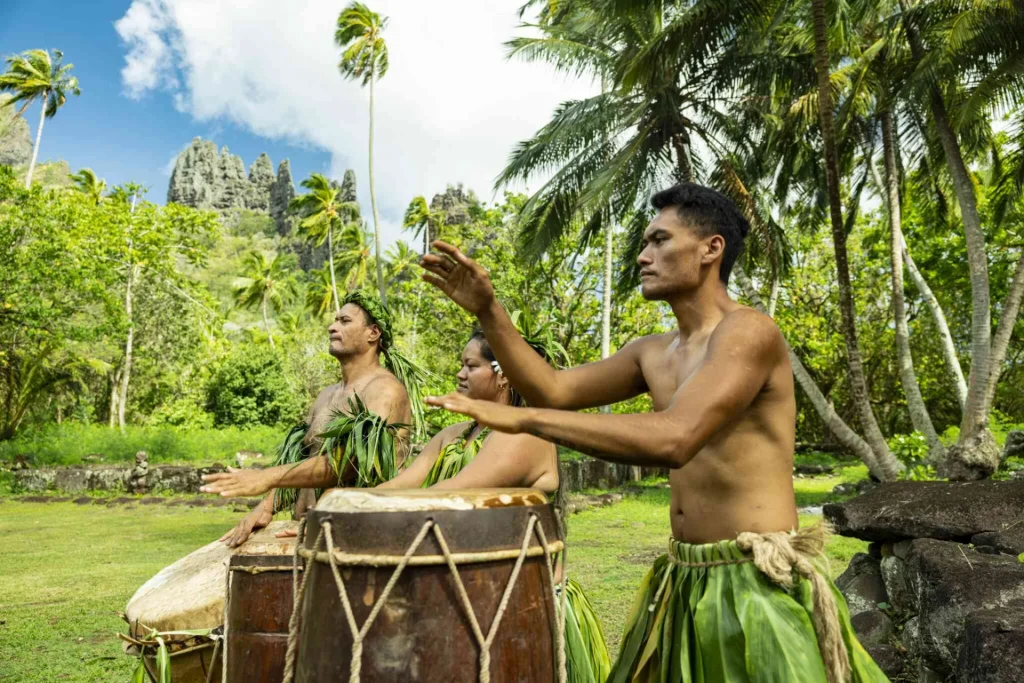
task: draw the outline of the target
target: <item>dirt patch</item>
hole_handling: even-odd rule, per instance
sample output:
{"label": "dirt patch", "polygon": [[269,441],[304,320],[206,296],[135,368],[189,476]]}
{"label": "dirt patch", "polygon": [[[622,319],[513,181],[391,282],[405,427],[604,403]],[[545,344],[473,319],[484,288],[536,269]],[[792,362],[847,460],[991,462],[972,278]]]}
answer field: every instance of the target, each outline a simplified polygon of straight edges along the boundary
{"label": "dirt patch", "polygon": [[647,552],[625,554],[618,556],[620,560],[629,564],[644,566],[651,566],[657,558],[664,554],[663,552],[655,551],[645,551]]}
{"label": "dirt patch", "polygon": [[124,496],[115,498],[109,500],[107,504],[109,505],[126,504],[133,503],[137,500],[131,497]]}
{"label": "dirt patch", "polygon": [[93,499],[89,497],[81,497],[73,500],[74,503],[80,505],[84,505],[92,503]]}
{"label": "dirt patch", "polygon": [[18,501],[28,503],[45,503],[52,502],[53,498],[49,496],[26,496],[17,499]]}
{"label": "dirt patch", "polygon": [[149,497],[139,500],[138,502],[143,505],[151,505],[158,504],[166,502],[166,499],[161,497]]}
{"label": "dirt patch", "polygon": [[49,502],[59,503],[62,502],[67,502],[72,500],[72,498],[70,497],[53,497],[55,498],[51,498]]}

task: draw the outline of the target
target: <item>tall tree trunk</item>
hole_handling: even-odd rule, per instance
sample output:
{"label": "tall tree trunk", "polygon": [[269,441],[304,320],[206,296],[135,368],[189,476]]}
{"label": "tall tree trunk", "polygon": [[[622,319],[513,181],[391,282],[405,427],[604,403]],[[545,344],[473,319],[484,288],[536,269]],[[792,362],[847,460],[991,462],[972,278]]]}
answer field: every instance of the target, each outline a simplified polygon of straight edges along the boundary
{"label": "tall tree trunk", "polygon": [[120,379],[120,371],[116,368],[111,379],[111,385],[109,405],[108,416],[108,426],[112,429],[116,426],[117,422],[119,393]]}
{"label": "tall tree trunk", "polygon": [[694,183],[694,175],[692,166],[689,156],[689,141],[683,138],[682,134],[675,134],[672,139],[673,144],[677,159],[677,171],[680,178],[686,182]]}
{"label": "tall tree trunk", "polygon": [[846,348],[852,399],[867,442],[876,456],[883,480],[894,480],[905,467],[891,454],[870,405],[868,390],[860,353],[855,324],[853,295],[846,249],[846,237],[842,217],[838,160],[835,137],[830,80],[826,22],[824,0],[813,0],[812,5],[815,52],[815,69],[817,77],[820,121],[826,171],[826,179],[842,321],[842,330]]}
{"label": "tall tree trunk", "polygon": [[990,356],[991,366],[985,393],[984,409],[986,414],[990,412],[993,406],[997,386],[1001,371],[1016,322],[1024,295],[1024,251],[1017,263],[1015,270],[994,337]]}
{"label": "tall tree trunk", "polygon": [[369,187],[374,224],[377,283],[381,301],[386,307],[386,296],[383,272],[383,264],[381,230],[378,209],[375,194],[375,188],[373,164],[374,116],[374,95],[375,77],[374,68],[372,64],[373,56],[371,51],[371,69],[369,107],[369,149],[368,153],[369,163]]}
{"label": "tall tree trunk", "polygon": [[[934,123],[947,163],[959,205],[967,249],[967,260],[972,293],[971,359],[966,402],[964,406],[958,442],[949,452],[943,474],[954,480],[985,478],[998,468],[1000,451],[988,427],[988,411],[985,405],[991,370],[991,311],[987,256],[985,242],[972,181],[938,86],[932,85],[929,102]],[[905,19],[904,24],[914,61],[920,63],[924,57],[924,47],[914,26]],[[909,0],[899,0],[905,16],[909,7]]]}
{"label": "tall tree trunk", "polygon": [[769,317],[775,318],[774,317],[781,288],[780,279],[777,273],[773,272],[770,286],[769,299],[766,311]]}
{"label": "tall tree trunk", "polygon": [[883,153],[885,165],[887,202],[890,227],[890,249],[892,294],[898,368],[913,428],[924,436],[929,446],[931,461],[937,464],[945,460],[946,450],[935,429],[921,393],[913,365],[904,295],[903,264],[903,245],[900,196],[895,154],[895,141],[891,111],[885,111],[880,115],[883,140]]}
{"label": "tall tree trunk", "polygon": [[266,294],[264,291],[261,308],[262,308],[262,315],[266,331],[268,335],[269,343],[271,348],[274,349],[274,342],[269,326],[269,322],[267,314],[266,301]]}
{"label": "tall tree trunk", "polygon": [[[935,325],[944,360],[952,381],[959,405],[962,410],[966,402],[967,385],[947,321],[945,314],[940,303],[917,266],[907,244],[905,236],[900,234],[901,241],[902,259],[912,282],[929,310]],[[884,198],[887,191],[885,182],[881,178],[876,167],[872,164],[871,169],[880,197]]]}
{"label": "tall tree trunk", "polygon": [[[788,342],[787,349],[795,378],[829,431],[835,436],[839,443],[862,461],[874,475],[880,479],[885,479],[884,471],[880,467],[874,452],[865,440],[860,437],[835,411],[831,403],[821,391]],[[735,264],[732,272],[742,291],[755,308],[767,314],[768,310],[750,279],[740,265]]]}
{"label": "tall tree trunk", "polygon": [[[602,279],[602,311],[601,334],[601,359],[607,358],[611,355],[610,341],[613,264],[613,250],[614,228],[613,215],[609,204],[608,224],[606,225]],[[601,412],[611,413],[611,406],[602,406]]]}
{"label": "tall tree trunk", "polygon": [[328,227],[328,249],[329,247],[328,261],[334,306],[334,315],[340,308],[340,301],[337,290],[334,261],[333,236],[333,222],[329,222]]}
{"label": "tall tree trunk", "polygon": [[33,147],[32,155],[26,176],[26,189],[30,189],[32,178],[38,155],[45,118],[46,107],[49,94],[48,90],[43,93],[40,116],[35,143]]}
{"label": "tall tree trunk", "polygon": [[134,265],[129,268],[125,297],[125,309],[128,322],[128,330],[125,345],[124,359],[120,373],[118,393],[118,425],[122,433],[124,433],[127,396],[133,359],[134,326],[133,313],[133,286],[140,273],[138,265]]}

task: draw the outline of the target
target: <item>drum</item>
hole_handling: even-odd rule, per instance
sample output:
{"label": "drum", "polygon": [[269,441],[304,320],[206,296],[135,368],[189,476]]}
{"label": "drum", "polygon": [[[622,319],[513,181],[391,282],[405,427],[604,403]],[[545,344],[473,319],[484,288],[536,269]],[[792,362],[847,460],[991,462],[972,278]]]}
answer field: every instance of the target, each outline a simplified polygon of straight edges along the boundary
{"label": "drum", "polygon": [[402,680],[435,683],[479,680],[485,670],[493,683],[519,681],[542,683],[556,681],[561,640],[553,580],[554,557],[563,550],[554,512],[543,493],[532,488],[448,491],[375,490],[338,490],[327,494],[307,516],[304,543],[299,552],[307,564],[296,599],[300,609],[292,637],[295,680],[304,683],[357,679],[365,683]]}
{"label": "drum", "polygon": [[225,640],[227,649],[226,672],[226,683],[250,683],[254,681],[268,681],[276,683],[282,680],[289,629],[289,620],[293,610],[293,557],[248,554],[231,556],[229,564],[229,577]]}
{"label": "drum", "polygon": [[[125,639],[125,651],[132,655],[146,654],[145,664],[154,680],[158,680],[149,634],[154,630],[160,633],[189,630],[216,629],[210,636],[170,635],[164,637],[171,657],[172,679],[174,683],[204,683],[209,680],[221,682],[220,648],[218,643],[224,622],[225,591],[229,560],[235,555],[254,556],[271,556],[276,564],[291,564],[295,538],[276,539],[275,532],[296,528],[297,522],[274,522],[254,534],[240,548],[232,549],[217,541],[208,544],[165,568],[140,587],[129,601],[125,610],[125,618],[129,625],[129,634]],[[289,610],[285,610],[283,619],[287,622]]]}

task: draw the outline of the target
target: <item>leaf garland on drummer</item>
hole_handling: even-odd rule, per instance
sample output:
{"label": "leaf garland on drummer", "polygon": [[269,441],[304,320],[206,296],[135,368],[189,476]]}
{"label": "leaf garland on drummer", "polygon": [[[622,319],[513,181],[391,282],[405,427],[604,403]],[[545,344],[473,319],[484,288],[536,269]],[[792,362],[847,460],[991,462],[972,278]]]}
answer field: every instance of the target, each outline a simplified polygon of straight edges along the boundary
{"label": "leaf garland on drummer", "polygon": [[[284,465],[296,465],[309,456],[309,447],[303,442],[310,425],[304,423],[293,427],[289,430],[277,451],[273,466]],[[275,490],[274,507],[274,512],[293,507],[298,497],[298,489],[279,488]]]}
{"label": "leaf garland on drummer", "polygon": [[370,318],[369,323],[378,327],[381,331],[380,344],[384,367],[389,371],[405,386],[409,399],[413,421],[414,439],[424,434],[425,420],[422,388],[428,380],[435,379],[432,373],[419,366],[401,352],[397,347],[393,334],[391,315],[387,308],[376,296],[360,291],[352,291],[344,298],[341,305],[352,303],[363,309]]}
{"label": "leaf garland on drummer", "polygon": [[340,481],[343,474],[351,463],[356,475],[355,487],[374,487],[395,477],[398,469],[397,454],[398,432],[409,426],[399,423],[389,423],[379,415],[369,410],[356,394],[349,399],[349,413],[335,412],[331,420],[320,435],[323,439],[321,454],[327,455],[331,466]]}

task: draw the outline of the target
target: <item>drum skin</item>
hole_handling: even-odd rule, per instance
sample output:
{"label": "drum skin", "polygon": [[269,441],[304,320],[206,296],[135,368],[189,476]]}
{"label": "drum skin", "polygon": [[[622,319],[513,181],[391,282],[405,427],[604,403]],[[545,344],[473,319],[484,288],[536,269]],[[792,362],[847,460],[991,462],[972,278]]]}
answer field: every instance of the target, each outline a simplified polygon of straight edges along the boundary
{"label": "drum skin", "polygon": [[[480,650],[447,565],[407,566],[366,635],[361,662],[361,683],[392,681],[450,682],[478,680]],[[555,515],[542,493],[530,490],[498,490],[489,492],[470,492],[456,508],[373,511],[373,502],[345,511],[332,511],[330,498],[308,513],[305,547],[311,550],[323,521],[331,521],[334,547],[346,553],[403,556],[428,518],[440,526],[452,554],[521,549],[530,515],[536,515],[549,543],[559,540]],[[490,651],[490,672],[493,683],[529,682],[544,683],[556,680],[554,633],[555,599],[543,555],[525,559]],[[296,680],[302,683],[348,680],[353,640],[329,564],[310,560],[306,562],[310,574],[303,601]],[[457,566],[481,628],[486,638],[516,561],[512,558]],[[363,625],[395,567],[340,566],[358,627]],[[441,548],[431,531],[415,555],[441,555]],[[530,546],[541,546],[534,532]],[[389,507],[386,495],[379,507]]]}
{"label": "drum skin", "polygon": [[291,569],[292,557],[236,555],[229,560],[230,579],[226,618],[227,667],[226,679],[227,683],[246,683],[254,681],[279,681],[283,678],[289,626],[293,603],[293,575]]}
{"label": "drum skin", "polygon": [[[225,581],[227,568],[232,557],[240,555],[266,556],[276,565],[291,565],[295,538],[278,539],[275,535],[278,531],[297,528],[297,522],[278,521],[255,533],[240,547],[233,549],[217,541],[212,542],[163,569],[137,590],[125,608],[125,617],[129,624],[130,636],[143,637],[151,628],[162,632],[214,628],[224,624]],[[210,665],[215,668],[211,683],[220,683],[223,650],[219,649],[213,662],[214,644],[211,640],[201,647],[193,647],[182,650],[176,640],[187,637],[168,637],[173,683],[206,683]],[[288,573],[287,598],[289,607],[283,618],[286,625],[291,612],[291,575]],[[156,681],[155,657],[147,656],[146,667]],[[125,650],[130,653],[133,648],[126,643]]]}

